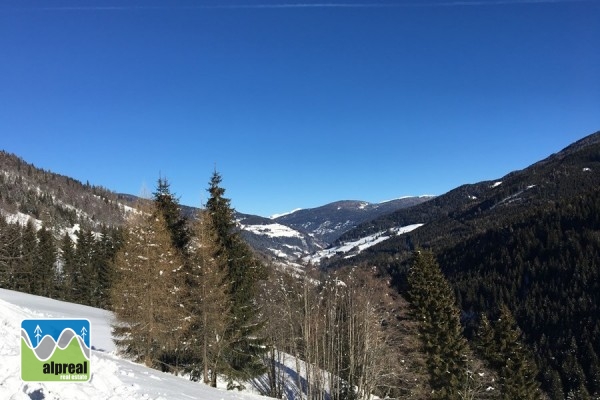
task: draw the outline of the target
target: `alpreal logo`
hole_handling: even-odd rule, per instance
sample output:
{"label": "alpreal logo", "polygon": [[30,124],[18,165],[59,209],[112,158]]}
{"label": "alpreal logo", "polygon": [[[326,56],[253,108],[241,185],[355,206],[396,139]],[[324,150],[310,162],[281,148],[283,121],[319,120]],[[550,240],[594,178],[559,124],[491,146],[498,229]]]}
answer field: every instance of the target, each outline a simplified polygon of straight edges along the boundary
{"label": "alpreal logo", "polygon": [[91,353],[90,338],[90,322],[86,319],[27,319],[22,321],[21,328],[21,376],[23,381],[33,381],[37,382],[48,381],[76,382],[89,381],[91,377],[90,366]]}

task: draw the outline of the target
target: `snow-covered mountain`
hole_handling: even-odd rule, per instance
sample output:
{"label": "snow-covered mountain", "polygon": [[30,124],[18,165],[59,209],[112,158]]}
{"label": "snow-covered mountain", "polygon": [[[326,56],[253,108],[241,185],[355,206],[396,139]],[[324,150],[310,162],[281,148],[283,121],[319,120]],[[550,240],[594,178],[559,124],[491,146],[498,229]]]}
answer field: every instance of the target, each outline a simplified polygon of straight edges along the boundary
{"label": "snow-covered mountain", "polygon": [[314,208],[298,210],[273,218],[277,222],[308,233],[313,237],[325,244],[332,244],[345,232],[364,222],[395,211],[422,203],[434,197],[432,196],[411,196],[378,203],[371,203],[363,201],[352,200],[338,201]]}
{"label": "snow-covered mountain", "polygon": [[[0,382],[0,399],[15,400],[82,400],[133,400],[137,399],[150,400],[171,400],[188,399],[217,400],[251,400],[266,399],[260,395],[262,377],[248,383],[243,391],[228,391],[224,389],[225,382],[218,388],[213,388],[201,383],[191,381],[185,377],[177,376],[155,370],[119,357],[116,353],[111,333],[112,313],[105,310],[46,298],[18,292],[0,289]],[[23,319],[39,319],[41,318],[85,318],[90,320],[92,354],[90,366],[92,377],[89,382],[72,383],[58,382],[24,382],[21,378],[20,342],[21,338],[21,323]],[[300,396],[300,389],[296,384],[305,378],[295,372],[296,359],[284,355],[281,367],[286,375],[286,393],[293,397]]]}
{"label": "snow-covered mountain", "polygon": [[[379,203],[371,203],[363,201],[339,201],[315,208],[305,209],[298,209],[291,212],[266,218],[242,214],[238,214],[237,218],[246,240],[255,248],[264,253],[286,262],[310,259],[313,263],[322,258],[321,254],[326,254],[333,250],[328,248],[343,234],[361,223],[403,208],[411,207],[429,200],[434,196],[419,196],[417,197],[407,197]],[[367,242],[372,239],[366,236],[363,240]],[[307,258],[311,254],[315,255]]]}

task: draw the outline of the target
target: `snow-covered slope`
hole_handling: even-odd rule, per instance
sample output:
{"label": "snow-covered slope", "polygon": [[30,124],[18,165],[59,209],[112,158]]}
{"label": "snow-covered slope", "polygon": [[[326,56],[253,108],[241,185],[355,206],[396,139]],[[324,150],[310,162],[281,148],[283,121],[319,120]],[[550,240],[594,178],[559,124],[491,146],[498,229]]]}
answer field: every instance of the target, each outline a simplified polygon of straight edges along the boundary
{"label": "snow-covered slope", "polygon": [[324,259],[330,258],[335,255],[342,255],[346,258],[351,258],[365,249],[375,245],[388,239],[391,237],[407,233],[422,226],[424,224],[414,224],[406,226],[394,228],[364,237],[353,241],[343,242],[340,245],[321,250],[309,256],[303,258],[304,262],[309,262],[313,264],[319,264]]}
{"label": "snow-covered slope", "polygon": [[[0,289],[0,389],[0,399],[14,400],[25,399],[42,399],[46,400],[69,399],[89,399],[93,400],[122,399],[166,399],[240,400],[265,399],[265,397],[245,392],[229,391],[209,387],[203,384],[192,382],[184,378],[160,372],[120,358],[115,353],[115,348],[111,338],[111,325],[112,314],[108,311],[16,292]],[[48,317],[89,318],[91,325],[91,342],[93,350],[91,363],[92,377],[90,382],[80,383],[46,382],[40,383],[22,382],[20,375],[20,326],[23,319]]]}

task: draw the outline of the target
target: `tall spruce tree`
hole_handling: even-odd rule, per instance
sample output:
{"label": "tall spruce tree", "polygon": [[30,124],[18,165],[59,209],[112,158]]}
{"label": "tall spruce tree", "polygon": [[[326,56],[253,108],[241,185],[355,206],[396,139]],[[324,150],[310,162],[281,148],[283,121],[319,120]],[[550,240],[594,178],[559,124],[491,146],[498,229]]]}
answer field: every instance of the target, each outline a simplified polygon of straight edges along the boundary
{"label": "tall spruce tree", "polygon": [[30,293],[35,293],[36,287],[34,280],[34,276],[37,248],[37,237],[35,228],[30,220],[22,230],[20,256],[15,283],[15,290]]}
{"label": "tall spruce tree", "polygon": [[153,194],[153,199],[157,208],[164,218],[169,231],[173,246],[182,253],[185,253],[188,244],[190,240],[190,234],[187,225],[187,220],[182,214],[181,207],[178,200],[170,190],[170,184],[166,178],[159,177],[156,190]]}
{"label": "tall spruce tree", "polygon": [[460,392],[466,375],[469,350],[466,340],[463,335],[459,312],[454,294],[448,282],[443,275],[433,253],[426,251],[416,251],[408,277],[409,289],[409,300],[412,306],[414,317],[418,322],[429,375],[431,388],[433,389],[432,398],[439,399],[456,399],[461,398]]}
{"label": "tall spruce tree", "polygon": [[521,332],[512,314],[506,305],[501,305],[498,319],[492,324],[485,314],[481,315],[479,327],[477,331],[476,341],[478,351],[490,366],[499,373],[500,399],[513,399],[536,400],[541,398],[541,392],[536,378],[537,370],[531,354],[521,341]]}
{"label": "tall spruce tree", "polygon": [[75,249],[74,244],[68,232],[64,234],[64,235],[61,241],[60,250],[60,280],[59,278],[60,286],[61,298],[66,301],[75,301],[76,296],[74,293],[76,282],[78,282],[80,278],[78,269],[76,263]]}
{"label": "tall spruce tree", "polygon": [[224,197],[225,190],[221,185],[222,177],[216,170],[211,178],[208,190],[210,195],[206,207],[212,220],[220,245],[220,254],[227,262],[227,279],[230,285],[230,292],[232,316],[230,325],[227,330],[227,341],[231,344],[225,351],[225,355],[229,368],[228,374],[231,379],[250,379],[265,371],[260,355],[266,351],[263,340],[259,335],[261,324],[258,318],[257,302],[258,288],[259,281],[266,278],[266,269],[256,258],[249,247],[243,240],[235,223],[235,214],[228,198]]}
{"label": "tall spruce tree", "polygon": [[495,325],[495,336],[499,357],[503,363],[499,372],[502,395],[502,399],[519,399],[536,400],[541,398],[541,394],[537,380],[536,382],[537,369],[532,356],[521,340],[521,332],[512,314],[506,305],[500,306],[500,315]]}
{"label": "tall spruce tree", "polygon": [[52,233],[43,226],[37,233],[38,244],[36,250],[35,262],[36,262],[34,278],[35,284],[35,294],[47,297],[54,297],[57,279],[57,276],[55,266],[57,259],[57,254],[56,245]]}

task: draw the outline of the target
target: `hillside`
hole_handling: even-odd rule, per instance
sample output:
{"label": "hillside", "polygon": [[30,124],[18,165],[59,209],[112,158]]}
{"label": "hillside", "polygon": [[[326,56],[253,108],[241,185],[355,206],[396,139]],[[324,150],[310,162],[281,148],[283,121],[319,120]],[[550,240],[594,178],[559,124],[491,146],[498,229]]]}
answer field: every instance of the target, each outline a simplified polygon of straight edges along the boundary
{"label": "hillside", "polygon": [[130,202],[105,188],[82,183],[72,178],[38,168],[14,155],[0,151],[0,211],[6,219],[23,222],[31,218],[40,221],[57,232],[72,228],[77,225],[83,228],[93,228],[98,231],[101,225],[112,226],[117,226],[123,223],[125,213],[128,209]]}
{"label": "hillside", "polygon": [[408,208],[430,200],[433,196],[415,196],[401,198],[379,203],[372,203],[361,201],[354,201],[350,200],[334,202],[315,208],[297,210],[287,214],[273,218],[277,222],[308,233],[321,242],[327,244],[333,243],[346,232],[363,223],[398,210]]}
{"label": "hillside", "polygon": [[409,250],[416,245],[437,248],[448,247],[475,234],[481,233],[491,228],[505,225],[510,221],[518,220],[538,207],[543,207],[554,202],[573,197],[600,184],[600,131],[580,140],[557,153],[522,170],[512,172],[501,178],[461,186],[422,204],[388,214],[362,224],[340,236],[339,241],[354,239],[395,227],[421,223],[425,225],[406,237],[394,238],[370,249],[364,257],[371,257],[378,253],[387,253],[395,249]]}
{"label": "hillside", "polygon": [[421,247],[430,248],[436,253],[441,266],[454,286],[463,312],[468,334],[473,335],[479,313],[485,312],[492,319],[501,303],[508,305],[515,316],[529,345],[534,349],[540,371],[539,377],[552,399],[575,398],[585,399],[600,392],[600,355],[599,286],[600,223],[600,131],[522,170],[513,172],[499,179],[461,186],[426,203],[390,214],[362,225],[340,237],[339,242],[367,235],[385,229],[419,223],[424,225],[404,235],[396,236],[368,248],[351,259],[340,256],[330,259],[326,264],[329,268],[353,265],[378,265],[389,270],[400,293],[405,293],[407,261],[413,249]]}

